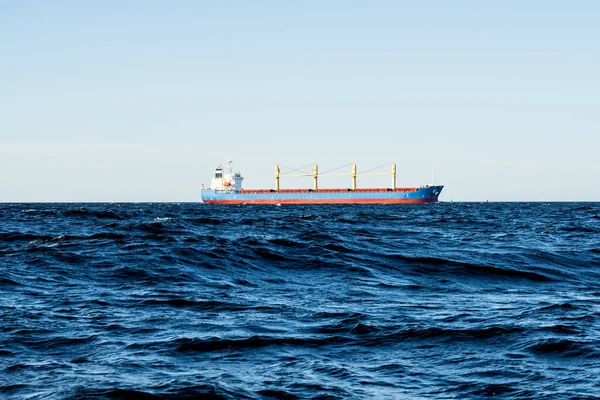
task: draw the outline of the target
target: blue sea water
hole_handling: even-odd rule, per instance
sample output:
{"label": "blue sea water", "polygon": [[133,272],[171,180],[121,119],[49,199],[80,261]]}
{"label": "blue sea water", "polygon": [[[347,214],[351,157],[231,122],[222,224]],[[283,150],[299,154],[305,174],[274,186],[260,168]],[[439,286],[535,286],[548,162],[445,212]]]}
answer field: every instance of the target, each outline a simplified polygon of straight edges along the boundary
{"label": "blue sea water", "polygon": [[471,398],[576,399],[600,398],[600,203],[442,203],[419,205],[223,206],[196,204],[0,204],[0,398],[184,398],[269,399]]}

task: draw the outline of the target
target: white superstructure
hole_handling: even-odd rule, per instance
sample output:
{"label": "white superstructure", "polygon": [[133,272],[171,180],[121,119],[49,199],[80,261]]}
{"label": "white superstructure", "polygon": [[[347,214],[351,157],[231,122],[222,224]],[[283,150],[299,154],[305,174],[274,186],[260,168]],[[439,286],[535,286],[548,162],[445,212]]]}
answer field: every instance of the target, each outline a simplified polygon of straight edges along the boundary
{"label": "white superstructure", "polygon": [[222,166],[218,166],[215,170],[215,176],[211,180],[210,190],[242,190],[242,183],[244,178],[241,176],[240,172],[233,172],[232,165],[232,161],[230,158],[227,163],[227,173],[224,173]]}

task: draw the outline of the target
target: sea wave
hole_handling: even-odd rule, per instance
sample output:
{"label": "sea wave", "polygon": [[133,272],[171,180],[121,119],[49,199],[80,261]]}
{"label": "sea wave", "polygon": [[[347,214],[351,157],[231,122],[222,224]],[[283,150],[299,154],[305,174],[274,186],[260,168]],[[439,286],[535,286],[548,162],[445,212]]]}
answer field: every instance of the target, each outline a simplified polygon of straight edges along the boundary
{"label": "sea wave", "polygon": [[443,203],[423,205],[297,206],[215,206],[203,204],[110,204],[0,204],[0,396],[4,398],[252,398],[476,398],[492,396],[511,398],[600,398],[599,384],[600,252],[600,205],[593,203]]}

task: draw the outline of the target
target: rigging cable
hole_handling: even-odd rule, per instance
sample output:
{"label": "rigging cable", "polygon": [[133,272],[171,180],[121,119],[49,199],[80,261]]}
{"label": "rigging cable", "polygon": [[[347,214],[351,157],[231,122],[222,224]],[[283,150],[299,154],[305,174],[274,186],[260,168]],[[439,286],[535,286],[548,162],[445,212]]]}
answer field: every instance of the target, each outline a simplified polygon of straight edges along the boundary
{"label": "rigging cable", "polygon": [[368,173],[372,171],[377,170],[386,166],[390,165],[390,163],[385,163],[387,164],[384,164],[380,166],[370,169],[366,171],[360,172],[363,174]]}
{"label": "rigging cable", "polygon": [[[313,165],[313,163],[312,163],[305,166],[300,167],[296,169],[296,168],[289,167],[284,165],[281,165],[281,167],[285,168],[290,171],[304,174],[307,173],[301,170],[309,167]],[[286,174],[290,172],[288,171],[286,171]]]}
{"label": "rigging cable", "polygon": [[319,174],[320,175],[325,175],[329,173],[333,172],[342,168],[348,167],[349,166],[353,164],[354,163],[348,163],[350,164],[343,165],[329,170]]}

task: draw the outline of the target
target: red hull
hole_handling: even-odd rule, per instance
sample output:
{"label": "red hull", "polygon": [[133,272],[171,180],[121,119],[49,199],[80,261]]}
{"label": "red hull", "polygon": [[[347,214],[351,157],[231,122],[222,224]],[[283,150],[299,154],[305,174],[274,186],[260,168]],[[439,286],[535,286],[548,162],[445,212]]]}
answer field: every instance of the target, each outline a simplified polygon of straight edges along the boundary
{"label": "red hull", "polygon": [[285,199],[277,200],[273,199],[257,200],[204,200],[205,203],[214,204],[414,204],[433,203],[437,202],[437,198],[430,198],[412,199],[408,198],[402,199],[397,198],[381,199],[355,199]]}

